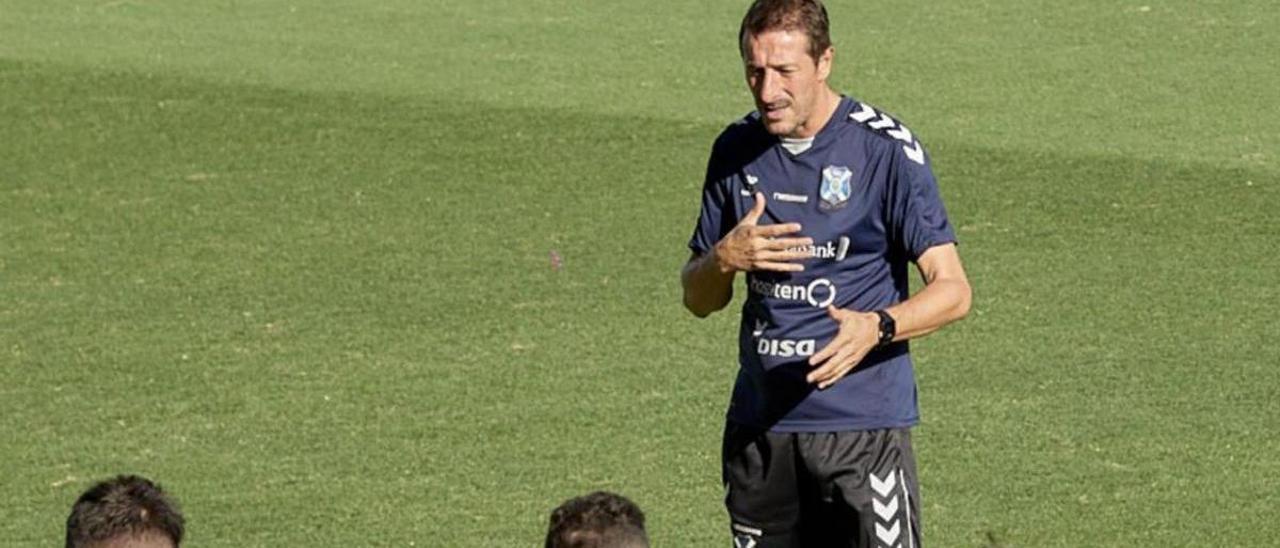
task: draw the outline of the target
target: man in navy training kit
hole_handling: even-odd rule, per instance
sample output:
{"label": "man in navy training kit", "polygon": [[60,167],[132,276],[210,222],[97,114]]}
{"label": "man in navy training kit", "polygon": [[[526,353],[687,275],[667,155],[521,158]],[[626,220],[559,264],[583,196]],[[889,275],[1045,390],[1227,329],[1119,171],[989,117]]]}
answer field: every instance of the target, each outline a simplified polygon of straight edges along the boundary
{"label": "man in navy training kit", "polygon": [[[919,491],[909,429],[919,421],[914,373],[907,340],[928,334],[968,314],[971,292],[926,153],[912,132],[891,116],[857,100],[837,94],[827,83],[834,55],[826,10],[818,0],[756,0],[743,20],[738,41],[756,111],[726,128],[712,146],[699,219],[689,245],[693,255],[681,272],[685,307],[701,318],[729,304],[737,271],[746,272],[746,291],[739,334],[739,370],[727,416],[721,465],[734,545],[740,548],[814,546],[918,548],[921,544]],[[915,263],[926,285],[914,295],[909,295],[909,263]]]}

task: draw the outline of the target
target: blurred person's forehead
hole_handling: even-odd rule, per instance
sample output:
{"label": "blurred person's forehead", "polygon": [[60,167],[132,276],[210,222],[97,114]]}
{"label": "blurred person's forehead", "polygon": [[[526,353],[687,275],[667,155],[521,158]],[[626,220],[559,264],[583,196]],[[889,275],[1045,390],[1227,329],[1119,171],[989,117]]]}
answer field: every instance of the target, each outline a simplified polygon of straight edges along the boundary
{"label": "blurred person's forehead", "polygon": [[118,535],[107,540],[92,544],[87,548],[178,548],[167,535],[157,532],[146,532],[141,534],[136,534]]}

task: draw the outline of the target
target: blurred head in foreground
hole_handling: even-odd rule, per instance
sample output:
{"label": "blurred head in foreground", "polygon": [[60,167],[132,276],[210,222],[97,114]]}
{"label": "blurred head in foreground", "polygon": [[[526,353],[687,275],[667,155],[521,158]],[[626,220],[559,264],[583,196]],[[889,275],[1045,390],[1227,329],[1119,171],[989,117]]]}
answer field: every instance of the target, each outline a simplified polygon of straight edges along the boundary
{"label": "blurred head in foreground", "polygon": [[73,506],[66,527],[66,548],[179,548],[184,532],[184,519],[175,501],[166,494],[160,486],[142,477],[121,475],[98,483],[83,493]]}
{"label": "blurred head in foreground", "polygon": [[596,492],[566,501],[552,512],[545,547],[550,548],[648,548],[649,544],[644,526],[644,514],[633,502],[619,495],[606,492]]}

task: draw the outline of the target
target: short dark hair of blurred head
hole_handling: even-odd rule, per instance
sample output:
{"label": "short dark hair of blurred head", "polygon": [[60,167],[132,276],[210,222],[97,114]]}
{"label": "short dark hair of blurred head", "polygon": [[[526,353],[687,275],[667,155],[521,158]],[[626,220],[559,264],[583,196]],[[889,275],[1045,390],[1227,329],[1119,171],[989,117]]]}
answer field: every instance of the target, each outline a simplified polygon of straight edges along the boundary
{"label": "short dark hair of blurred head", "polygon": [[554,510],[551,515],[545,548],[648,548],[649,544],[645,529],[645,517],[639,507],[627,498],[608,492],[596,492],[568,500]]}
{"label": "short dark hair of blurred head", "polygon": [[831,47],[828,12],[820,0],[756,0],[749,9],[741,23],[738,40],[741,54],[745,60],[748,51],[747,39],[761,35],[769,31],[802,31],[808,38],[809,53],[815,62]]}
{"label": "short dark hair of blurred head", "polygon": [[66,548],[179,548],[184,533],[184,518],[175,501],[158,485],[145,478],[129,475],[121,475],[94,485],[82,494],[73,506],[66,525]]}

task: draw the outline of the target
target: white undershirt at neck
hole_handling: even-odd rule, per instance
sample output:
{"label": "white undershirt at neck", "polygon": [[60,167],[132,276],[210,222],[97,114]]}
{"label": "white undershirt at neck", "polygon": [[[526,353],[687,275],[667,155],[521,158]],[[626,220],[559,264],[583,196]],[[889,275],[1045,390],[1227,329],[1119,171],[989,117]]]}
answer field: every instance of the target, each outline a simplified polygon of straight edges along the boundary
{"label": "white undershirt at neck", "polygon": [[815,137],[803,138],[791,138],[781,137],[781,144],[787,151],[793,155],[797,155],[802,153],[812,147]]}

